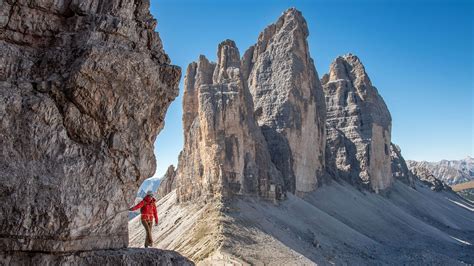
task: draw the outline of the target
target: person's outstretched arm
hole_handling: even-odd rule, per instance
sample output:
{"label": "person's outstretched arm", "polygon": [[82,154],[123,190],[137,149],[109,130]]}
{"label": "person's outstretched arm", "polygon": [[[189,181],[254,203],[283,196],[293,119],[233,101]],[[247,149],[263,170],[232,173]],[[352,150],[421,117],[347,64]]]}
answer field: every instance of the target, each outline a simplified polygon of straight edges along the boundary
{"label": "person's outstretched arm", "polygon": [[134,207],[130,208],[130,211],[134,211],[143,207],[144,203],[143,199],[142,201],[141,201],[136,205]]}

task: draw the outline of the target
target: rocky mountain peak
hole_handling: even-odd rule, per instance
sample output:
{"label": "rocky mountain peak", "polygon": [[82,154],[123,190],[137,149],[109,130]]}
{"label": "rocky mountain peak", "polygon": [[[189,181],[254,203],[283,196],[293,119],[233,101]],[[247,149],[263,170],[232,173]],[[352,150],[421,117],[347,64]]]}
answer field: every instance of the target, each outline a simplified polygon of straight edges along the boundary
{"label": "rocky mountain peak", "polygon": [[449,190],[447,191],[451,190],[451,188],[441,180],[434,175],[432,170],[430,170],[430,166],[426,164],[416,162],[412,161],[407,162],[411,175],[412,173],[413,177],[420,181],[429,187],[434,191]]}
{"label": "rocky mountain peak", "polygon": [[[305,47],[306,38],[309,36],[309,32],[307,24],[301,12],[294,8],[290,8],[285,11],[275,23],[268,26],[259,34],[258,40],[256,46],[256,53],[262,53],[268,49],[271,49],[270,44],[275,43],[279,43],[280,49],[289,49],[296,48],[293,46],[302,46],[301,48]],[[292,36],[292,38],[281,38],[282,35]]]}
{"label": "rocky mountain peak", "polygon": [[356,56],[349,54],[336,58],[330,67],[329,74],[322,79],[324,91],[326,95],[328,138],[328,148],[327,163],[331,165],[330,171],[333,176],[341,176],[353,182],[366,184],[376,191],[388,188],[392,184],[391,155],[391,116],[385,103],[375,87],[371,83],[363,65]]}
{"label": "rocky mountain peak", "polygon": [[166,195],[176,188],[176,170],[174,166],[175,165],[170,165],[167,169],[167,170],[163,177],[162,177],[156,194],[158,199],[159,199]]}
{"label": "rocky mountain peak", "polygon": [[438,162],[414,161],[408,161],[411,168],[421,167],[425,168],[433,174],[437,178],[443,182],[449,185],[454,185],[474,180],[474,161],[470,157],[460,160],[442,160]]}
{"label": "rocky mountain peak", "polygon": [[310,56],[307,41],[308,31],[306,22],[299,11],[293,8],[284,12],[277,22],[266,28],[260,35],[256,44],[248,49],[242,60],[234,41],[227,39],[218,45],[216,63],[209,62],[204,56],[200,56],[199,61],[189,64],[185,78],[185,87],[183,101],[183,119],[185,134],[185,145],[178,164],[177,176],[178,200],[189,200],[203,195],[226,195],[248,193],[275,199],[283,192],[288,191],[296,193],[313,191],[318,185],[318,180],[324,175],[325,131],[325,103],[322,88],[313,61]]}
{"label": "rocky mountain peak", "polygon": [[214,83],[225,82],[232,80],[240,79],[240,56],[238,48],[236,46],[234,41],[230,40],[225,40],[219,44],[218,48],[217,57],[217,65],[214,71],[213,79]]}
{"label": "rocky mountain peak", "polygon": [[273,162],[281,172],[285,180],[285,190],[293,192],[306,192],[314,190],[318,185],[318,180],[324,175],[325,131],[325,105],[323,91],[313,61],[310,56],[307,40],[308,31],[306,22],[299,11],[293,8],[283,13],[276,23],[269,26],[261,33],[256,44],[248,49],[244,55],[242,64],[243,72],[253,98],[255,117],[268,143]]}
{"label": "rocky mountain peak", "polygon": [[301,32],[302,33],[304,38],[307,38],[309,36],[309,32],[306,20],[305,19],[300,11],[293,7],[292,7],[283,12],[282,16],[280,17],[276,23],[276,25],[277,31],[282,29],[286,31],[296,30]]}
{"label": "rocky mountain peak", "polygon": [[188,132],[197,112],[197,108],[198,106],[196,102],[197,98],[196,97],[197,93],[195,90],[200,87],[201,84],[212,84],[213,80],[213,75],[216,64],[208,60],[204,55],[200,55],[197,62],[192,62],[187,68],[184,80],[184,86],[185,88],[183,98],[183,128],[184,132]]}
{"label": "rocky mountain peak", "polygon": [[[202,197],[229,197],[236,194],[247,194],[259,196],[270,199],[278,199],[281,192],[281,175],[271,161],[265,140],[254,118],[252,98],[245,80],[242,78],[239,52],[234,42],[230,40],[226,40],[218,45],[217,58],[217,64],[211,63],[201,56],[198,62],[189,64],[185,80],[185,90],[183,102],[185,131],[185,142],[183,151],[179,159],[176,182],[179,201],[185,201]],[[212,80],[208,78],[213,69]]]}
{"label": "rocky mountain peak", "polygon": [[195,82],[196,80],[196,85],[201,84],[211,84],[213,81],[213,74],[216,67],[216,63],[212,62],[209,61],[204,55],[200,55],[196,65],[197,70],[196,77]]}
{"label": "rocky mountain peak", "polygon": [[330,67],[329,76],[328,82],[334,82],[340,80],[350,80],[355,83],[355,86],[364,88],[372,86],[371,82],[368,76],[362,63],[358,57],[352,54],[348,54],[346,55],[337,57],[333,62]]}
{"label": "rocky mountain peak", "polygon": [[167,169],[167,170],[163,178],[166,178],[168,176],[174,176],[175,174],[175,169],[174,165],[170,165]]}

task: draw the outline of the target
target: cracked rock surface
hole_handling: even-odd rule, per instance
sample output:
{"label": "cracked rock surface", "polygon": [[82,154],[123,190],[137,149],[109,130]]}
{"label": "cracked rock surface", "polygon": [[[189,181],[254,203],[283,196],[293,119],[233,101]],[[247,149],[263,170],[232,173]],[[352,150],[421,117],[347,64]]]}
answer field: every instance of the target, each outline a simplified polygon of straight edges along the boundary
{"label": "cracked rock surface", "polygon": [[3,265],[87,265],[161,265],[184,265],[182,266],[194,265],[194,263],[174,251],[162,250],[151,248],[147,249],[139,248],[129,248],[127,249],[105,250],[83,252],[59,254],[37,253],[22,252],[8,253],[0,253],[0,264]]}
{"label": "cracked rock surface", "polygon": [[247,195],[256,195],[271,199],[278,199],[282,184],[282,176],[271,161],[265,140],[253,116],[253,102],[245,80],[242,76],[240,55],[235,43],[229,39],[219,44],[216,63],[209,62],[204,56],[200,56],[199,61],[191,63],[188,67],[185,79],[185,89],[183,101],[183,121],[185,138],[183,151],[179,159],[177,178],[177,193],[179,201],[187,201],[201,196],[210,197],[228,197],[236,194]]}
{"label": "cracked rock surface", "polygon": [[327,113],[327,143],[328,151],[326,157],[328,171],[334,178],[342,178],[354,184],[362,185],[372,189],[377,192],[389,188],[393,181],[391,165],[391,116],[384,101],[372,84],[361,62],[357,56],[349,54],[338,58],[331,64],[329,73],[323,76],[322,81],[326,97]]}
{"label": "cracked rock surface", "polygon": [[156,194],[158,199],[162,198],[176,188],[176,170],[174,166],[175,165],[170,165],[167,170],[164,176],[163,176],[161,180]]}
{"label": "cracked rock surface", "polygon": [[284,12],[277,22],[267,27],[259,36],[257,43],[246,51],[243,57],[243,73],[248,81],[248,85],[253,98],[256,119],[266,139],[271,156],[273,162],[283,175],[284,181],[284,190],[296,193],[313,191],[324,174],[325,159],[325,124],[326,110],[323,92],[319,78],[309,51],[307,40],[309,33],[306,21],[298,10],[291,8]]}
{"label": "cracked rock surface", "polygon": [[127,221],[127,210],[141,181],[153,175],[156,165],[153,149],[155,138],[163,127],[164,116],[171,101],[177,96],[180,69],[170,64],[170,60],[163,50],[159,35],[155,31],[156,21],[149,12],[149,0],[132,0],[112,1],[98,0],[70,1],[66,0],[14,1],[1,1],[0,30],[0,173],[0,249],[6,251],[28,251],[63,252],[127,247],[128,242]]}

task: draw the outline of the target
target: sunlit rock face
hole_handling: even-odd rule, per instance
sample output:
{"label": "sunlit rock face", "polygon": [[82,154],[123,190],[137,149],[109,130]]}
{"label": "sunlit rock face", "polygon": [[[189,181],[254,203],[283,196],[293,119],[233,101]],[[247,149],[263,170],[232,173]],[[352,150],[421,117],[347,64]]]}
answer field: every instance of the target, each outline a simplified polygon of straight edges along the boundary
{"label": "sunlit rock face", "polygon": [[245,52],[242,69],[254,101],[254,107],[256,119],[268,144],[272,160],[283,175],[284,179],[285,190],[298,193],[312,191],[318,186],[318,182],[324,174],[325,158],[325,104],[323,92],[313,61],[310,56],[307,40],[309,34],[306,22],[298,10],[291,8],[284,12],[277,22],[267,27],[260,35],[256,44]]}
{"label": "sunlit rock face", "polygon": [[22,1],[3,1],[0,19],[0,118],[0,249],[4,251],[18,250],[51,252],[117,248],[128,246],[127,210],[141,181],[153,175],[156,165],[153,149],[155,138],[163,126],[163,119],[168,106],[177,95],[180,69],[171,65],[168,56],[164,53],[159,35],[154,30],[157,23],[149,13],[149,2],[145,0],[107,1],[103,0],[69,1],[56,0]]}
{"label": "sunlit rock face", "polygon": [[156,194],[158,199],[162,198],[176,188],[176,170],[174,166],[175,165],[170,165],[167,170],[165,174],[162,178]]}
{"label": "sunlit rock face", "polygon": [[225,41],[219,45],[217,63],[210,62],[202,55],[198,61],[189,65],[185,79],[185,90],[183,100],[183,125],[185,137],[184,148],[179,160],[177,176],[178,200],[188,200],[205,194],[212,195],[253,194],[272,199],[279,198],[282,192],[300,193],[314,190],[318,185],[318,180],[324,175],[325,131],[325,103],[322,88],[312,60],[309,54],[307,41],[308,31],[306,23],[300,12],[294,9],[286,10],[278,21],[265,29],[260,35],[257,43],[249,49],[241,59],[237,49],[232,41]]}
{"label": "sunlit rock face", "polygon": [[391,117],[386,105],[376,88],[372,84],[361,62],[356,56],[350,54],[338,58],[331,64],[329,73],[322,78],[323,86],[326,98],[327,112],[327,143],[328,151],[326,157],[329,173],[336,178],[343,178],[355,184],[365,185],[377,192],[386,189],[391,185],[393,180],[391,164]]}
{"label": "sunlit rock face", "polygon": [[229,197],[233,195],[254,195],[269,199],[278,199],[281,188],[282,178],[280,173],[271,162],[265,140],[253,116],[253,102],[246,83],[242,76],[239,52],[233,41],[227,40],[218,45],[217,63],[211,63],[204,56],[200,57],[198,62],[191,63],[188,67],[185,78],[185,90],[183,100],[183,121],[185,138],[183,150],[179,158],[177,181],[178,201],[185,201],[201,197]]}

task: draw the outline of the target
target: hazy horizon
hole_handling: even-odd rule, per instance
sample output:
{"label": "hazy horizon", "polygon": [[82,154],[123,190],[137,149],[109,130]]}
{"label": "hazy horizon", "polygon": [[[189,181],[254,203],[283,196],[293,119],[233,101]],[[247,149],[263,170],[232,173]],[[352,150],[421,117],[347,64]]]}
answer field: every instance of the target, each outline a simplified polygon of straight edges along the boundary
{"label": "hazy horizon", "polygon": [[[295,7],[302,12],[307,22],[310,34],[308,40],[310,51],[320,78],[328,71],[330,63],[339,55],[353,53],[361,59],[372,82],[384,99],[392,115],[392,142],[400,146],[405,159],[435,162],[443,159],[458,160],[474,155],[473,102],[473,24],[473,3],[468,1],[336,1],[265,1],[253,2],[246,0],[221,3],[209,0],[199,2],[170,0],[151,0],[151,12],[158,21],[157,30],[160,34],[165,49],[174,64],[182,68],[182,83],[187,66],[201,54],[215,61],[217,45],[225,39],[235,40],[242,56],[248,47],[256,42],[259,33],[267,26],[276,21],[283,11],[290,7]],[[176,165],[183,143],[182,120],[182,84],[180,85],[180,94],[168,110],[164,127],[155,144],[155,152],[158,167],[154,177],[161,177],[171,163]]]}

